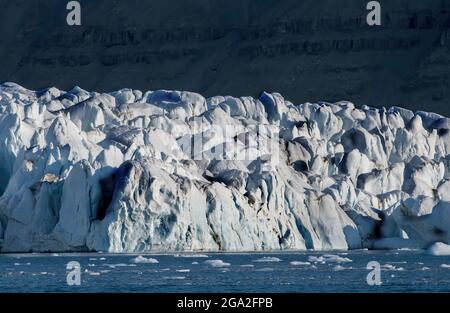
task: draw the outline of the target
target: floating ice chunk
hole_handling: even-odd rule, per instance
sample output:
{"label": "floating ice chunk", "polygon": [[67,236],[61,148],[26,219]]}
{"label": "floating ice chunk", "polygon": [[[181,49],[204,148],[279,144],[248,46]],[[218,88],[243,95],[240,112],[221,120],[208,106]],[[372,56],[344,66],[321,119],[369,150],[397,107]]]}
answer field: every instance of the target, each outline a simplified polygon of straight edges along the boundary
{"label": "floating ice chunk", "polygon": [[339,256],[337,255],[329,254],[325,254],[325,255],[317,257],[315,256],[309,256],[308,259],[309,262],[320,263],[324,264],[325,263],[341,263],[352,262],[352,260],[348,258]]}
{"label": "floating ice chunk", "polygon": [[279,258],[275,257],[264,257],[260,258],[252,261],[255,262],[279,262],[283,261]]}
{"label": "floating ice chunk", "polygon": [[381,266],[383,267],[382,268],[386,270],[397,271],[402,271],[405,269],[402,267],[396,267],[395,265],[389,264],[385,264]]}
{"label": "floating ice chunk", "polygon": [[14,263],[14,266],[29,266],[32,264],[30,262],[24,263],[16,263],[18,262]]}
{"label": "floating ice chunk", "polygon": [[189,258],[208,258],[209,256],[205,254],[175,254],[174,257]]}
{"label": "floating ice chunk", "polygon": [[194,265],[198,265],[199,263],[195,261],[190,264]]}
{"label": "floating ice chunk", "polygon": [[351,269],[351,267],[344,267],[340,265],[336,265],[333,269],[333,271],[342,271],[344,270]]}
{"label": "floating ice chunk", "polygon": [[440,267],[443,268],[450,268],[450,265],[448,264],[441,264]]}
{"label": "floating ice chunk", "polygon": [[140,255],[132,259],[131,260],[132,263],[149,264],[155,264],[160,262],[156,259],[152,258],[146,258]]}
{"label": "floating ice chunk", "polygon": [[176,271],[176,272],[185,273],[191,272],[190,271],[190,269],[179,269],[177,270]]}
{"label": "floating ice chunk", "polygon": [[211,265],[213,267],[227,267],[231,265],[230,263],[227,263],[221,260],[209,260],[205,261],[205,263]]}
{"label": "floating ice chunk", "polygon": [[291,263],[290,261],[290,265],[295,266],[300,266],[311,265],[311,263],[309,262],[296,261],[292,261]]}
{"label": "floating ice chunk", "polygon": [[103,264],[103,266],[106,266],[111,268],[122,267],[134,267],[138,266],[135,264],[131,264],[120,263],[116,264]]}
{"label": "floating ice chunk", "polygon": [[446,256],[450,255],[450,245],[445,244],[441,242],[437,242],[430,247],[428,248],[427,253],[431,255],[438,256]]}
{"label": "floating ice chunk", "polygon": [[163,279],[168,280],[183,280],[187,277],[183,276],[166,276],[164,277],[163,278]]}
{"label": "floating ice chunk", "polygon": [[326,264],[325,263],[325,259],[323,257],[309,256],[308,259],[309,262],[318,263]]}
{"label": "floating ice chunk", "polygon": [[245,268],[252,268],[255,266],[252,264],[243,264],[245,265],[240,265],[240,267]]}

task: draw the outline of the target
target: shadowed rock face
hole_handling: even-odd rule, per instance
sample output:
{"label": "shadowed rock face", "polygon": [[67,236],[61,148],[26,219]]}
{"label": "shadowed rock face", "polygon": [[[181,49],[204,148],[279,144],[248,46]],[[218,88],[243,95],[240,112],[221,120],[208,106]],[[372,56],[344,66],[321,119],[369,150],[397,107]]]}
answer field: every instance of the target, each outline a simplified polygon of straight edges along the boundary
{"label": "shadowed rock face", "polygon": [[448,107],[450,76],[450,2],[445,0],[417,1],[386,1],[382,3],[382,27],[370,27],[365,24],[367,1],[355,0],[334,1],[298,0],[277,1],[273,0],[212,1],[202,0],[106,1],[82,1],[82,27],[68,27],[65,22],[66,14],[65,1],[16,0],[8,1],[1,0],[0,25],[2,32],[0,40],[0,81],[13,81],[33,89],[51,86],[67,89],[79,85],[89,90],[108,91],[126,87],[148,90],[165,89],[191,90],[209,96],[224,94],[258,96],[262,90],[279,92],[296,103],[325,100],[332,102],[342,100],[374,106],[401,106],[414,110],[424,110],[449,115]]}

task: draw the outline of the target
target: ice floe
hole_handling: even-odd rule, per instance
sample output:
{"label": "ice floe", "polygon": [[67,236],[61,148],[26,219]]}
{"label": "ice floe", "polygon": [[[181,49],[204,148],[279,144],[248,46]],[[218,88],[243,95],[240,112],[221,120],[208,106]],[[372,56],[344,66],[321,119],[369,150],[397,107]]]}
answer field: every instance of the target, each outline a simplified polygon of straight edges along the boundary
{"label": "ice floe", "polygon": [[217,259],[215,260],[208,260],[204,262],[204,263],[209,265],[213,267],[227,267],[231,265],[232,264],[222,261],[224,260]]}
{"label": "ice floe", "polygon": [[279,258],[275,257],[266,257],[268,256],[257,259],[252,261],[255,262],[259,262],[263,263],[270,262],[279,262],[283,261]]}
{"label": "ice floe", "polygon": [[156,259],[152,258],[147,258],[140,255],[132,259],[131,260],[132,263],[149,264],[155,264],[160,262]]}
{"label": "ice floe", "polygon": [[428,248],[427,253],[436,256],[449,256],[450,254],[450,245],[445,244],[441,242],[437,242],[430,247]]}
{"label": "ice floe", "polygon": [[318,256],[309,256],[308,259],[309,262],[318,263],[323,263],[321,264],[330,263],[343,263],[352,262],[352,260],[351,259],[346,257],[342,257],[338,255],[330,254],[324,254],[326,255]]}
{"label": "ice floe", "polygon": [[304,266],[311,265],[311,263],[310,262],[296,261],[292,261],[291,260],[290,265],[295,266]]}

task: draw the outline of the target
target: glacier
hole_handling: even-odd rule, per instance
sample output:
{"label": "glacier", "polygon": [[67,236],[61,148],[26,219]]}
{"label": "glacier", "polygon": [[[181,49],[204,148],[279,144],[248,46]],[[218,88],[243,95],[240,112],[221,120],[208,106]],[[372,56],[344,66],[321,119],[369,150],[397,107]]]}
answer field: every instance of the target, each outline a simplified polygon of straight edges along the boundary
{"label": "glacier", "polygon": [[293,104],[277,93],[262,93],[259,98],[222,96],[207,98],[193,92],[160,90],[143,92],[129,88],[107,93],[90,92],[78,87],[65,91],[55,88],[33,91],[13,83],[2,83],[0,89],[0,252],[64,252],[103,251],[107,252],[202,251],[322,250],[427,248],[438,242],[450,244],[450,119],[434,113],[414,112],[398,107],[376,109],[365,106],[358,108],[351,102]]}

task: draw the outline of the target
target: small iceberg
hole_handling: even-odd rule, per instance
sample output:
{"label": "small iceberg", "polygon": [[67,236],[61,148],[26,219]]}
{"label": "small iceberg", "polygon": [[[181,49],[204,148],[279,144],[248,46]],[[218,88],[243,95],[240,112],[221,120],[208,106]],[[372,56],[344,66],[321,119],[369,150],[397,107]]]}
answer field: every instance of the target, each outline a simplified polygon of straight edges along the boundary
{"label": "small iceberg", "polygon": [[330,254],[325,254],[325,255],[317,257],[315,256],[309,256],[308,259],[309,262],[320,263],[324,264],[327,263],[343,263],[352,262],[352,260],[348,258]]}
{"label": "small iceberg", "polygon": [[209,261],[205,261],[205,263],[211,265],[213,267],[227,267],[231,265],[230,263],[227,263],[221,260],[207,260]]}
{"label": "small iceberg", "polygon": [[153,258],[146,258],[140,255],[132,259],[131,260],[132,263],[143,264],[154,264],[159,263],[159,261]]}
{"label": "small iceberg", "polygon": [[168,280],[183,280],[187,277],[183,276],[166,276],[164,277],[163,278],[163,279]]}
{"label": "small iceberg", "polygon": [[430,247],[428,248],[427,253],[431,255],[438,256],[449,256],[450,254],[450,245],[440,242],[437,242]]}
{"label": "small iceberg", "polygon": [[208,258],[209,256],[205,254],[191,254],[185,253],[187,254],[175,254],[174,257],[189,258]]}
{"label": "small iceberg", "polygon": [[395,265],[389,264],[385,264],[381,266],[383,267],[382,268],[387,270],[394,271],[402,271],[405,269],[402,267],[396,267]]}
{"label": "small iceberg", "polygon": [[252,261],[254,262],[281,262],[282,260],[276,257],[262,257],[262,258],[255,260]]}
{"label": "small iceberg", "polygon": [[311,263],[309,262],[296,261],[292,261],[291,263],[290,261],[290,265],[295,266],[304,266],[311,265]]}

